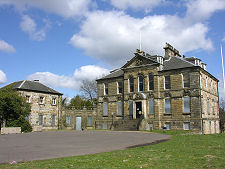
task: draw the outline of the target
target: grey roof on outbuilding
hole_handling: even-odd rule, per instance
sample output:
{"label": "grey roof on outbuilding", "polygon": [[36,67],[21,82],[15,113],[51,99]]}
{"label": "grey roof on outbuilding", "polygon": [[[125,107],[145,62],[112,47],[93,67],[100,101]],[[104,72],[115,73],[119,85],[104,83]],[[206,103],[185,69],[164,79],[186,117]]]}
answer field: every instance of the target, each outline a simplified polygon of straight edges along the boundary
{"label": "grey roof on outbuilding", "polygon": [[52,94],[63,95],[62,93],[57,92],[57,91],[50,88],[44,85],[38,81],[34,81],[24,80],[23,81],[19,81],[12,83],[12,88],[18,90],[34,91],[39,92],[48,93]]}
{"label": "grey roof on outbuilding", "polygon": [[112,71],[110,74],[103,77],[99,79],[97,79],[97,81],[100,80],[114,78],[123,76],[124,72],[123,70],[119,69]]}
{"label": "grey roof on outbuilding", "polygon": [[195,67],[196,65],[190,62],[183,59],[184,58],[177,57],[173,56],[175,57],[171,57],[169,60],[165,60],[163,66],[163,70],[169,70],[178,69],[182,68]]}

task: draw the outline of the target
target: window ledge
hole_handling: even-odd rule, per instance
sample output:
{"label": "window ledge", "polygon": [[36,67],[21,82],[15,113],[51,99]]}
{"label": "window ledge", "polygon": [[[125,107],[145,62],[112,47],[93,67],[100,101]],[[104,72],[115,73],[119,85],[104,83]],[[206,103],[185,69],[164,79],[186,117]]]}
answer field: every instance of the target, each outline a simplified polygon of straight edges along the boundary
{"label": "window ledge", "polygon": [[186,112],[182,113],[184,115],[191,115],[191,113],[189,112],[184,113]]}
{"label": "window ledge", "polygon": [[165,113],[164,112],[164,116],[172,116],[171,112],[170,114],[166,113]]}

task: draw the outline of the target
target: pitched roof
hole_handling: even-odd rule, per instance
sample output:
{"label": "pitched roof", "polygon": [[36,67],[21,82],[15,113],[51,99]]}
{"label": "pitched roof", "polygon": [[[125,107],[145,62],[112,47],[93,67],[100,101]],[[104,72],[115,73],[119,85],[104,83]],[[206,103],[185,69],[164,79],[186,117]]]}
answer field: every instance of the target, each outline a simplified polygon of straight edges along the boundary
{"label": "pitched roof", "polygon": [[18,90],[23,90],[34,91],[46,93],[50,93],[60,95],[64,95],[61,93],[57,92],[57,91],[50,88],[44,85],[37,81],[22,80],[24,81],[19,81],[12,83],[13,87],[11,88]]}
{"label": "pitched roof", "polygon": [[119,77],[123,76],[124,72],[124,71],[120,69],[115,69],[117,70],[112,71],[110,74],[99,79],[96,80],[101,80],[106,79]]}
{"label": "pitched roof", "polygon": [[168,60],[165,60],[163,66],[163,70],[170,70],[184,68],[191,67],[195,67],[196,65],[179,57],[174,57],[176,56],[172,57]]}

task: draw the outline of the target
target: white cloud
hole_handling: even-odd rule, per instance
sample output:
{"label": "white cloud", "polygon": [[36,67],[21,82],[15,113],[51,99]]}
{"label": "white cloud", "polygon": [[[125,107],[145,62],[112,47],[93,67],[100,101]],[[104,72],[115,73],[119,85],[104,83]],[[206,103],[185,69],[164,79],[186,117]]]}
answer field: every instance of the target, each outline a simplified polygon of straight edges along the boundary
{"label": "white cloud", "polygon": [[49,72],[37,72],[28,76],[27,79],[32,80],[36,80],[37,78],[40,82],[49,86],[56,87],[68,88],[70,89],[79,90],[82,80],[87,80],[85,79],[92,80],[102,76],[103,74],[107,74],[110,72],[106,69],[98,66],[92,65],[86,65],[88,66],[83,66],[78,69],[75,69],[74,74],[70,76],[61,75],[57,75]]}
{"label": "white cloud", "polygon": [[0,40],[0,51],[2,51],[8,53],[14,53],[16,51],[14,47],[3,40]]}
{"label": "white cloud", "polygon": [[45,24],[46,25],[39,30],[36,29],[36,24],[34,20],[27,15],[23,15],[22,20],[20,24],[20,26],[22,30],[23,31],[29,34],[30,38],[33,40],[40,41],[44,40],[46,36],[46,32],[49,30],[50,26],[50,22],[48,20],[44,19],[43,20],[43,21]]}
{"label": "white cloud", "polygon": [[136,10],[145,10],[143,11],[148,12],[150,11],[155,7],[160,5],[164,2],[166,1],[164,0],[111,0],[111,4],[115,7],[120,9],[125,10],[129,8]]}
{"label": "white cloud", "polygon": [[159,15],[149,16],[142,18],[134,18],[122,12],[114,11],[105,12],[103,11],[97,11],[88,14],[86,19],[81,26],[81,31],[73,35],[69,42],[74,46],[83,49],[87,55],[103,60],[110,64],[115,65],[119,63],[124,63],[133,53],[139,45],[139,35],[140,29],[142,34],[142,42],[143,50],[148,52],[152,50],[154,54],[163,54],[163,47],[167,41],[183,52],[199,49],[204,49],[209,50],[213,48],[211,40],[206,38],[208,30],[207,26],[201,23],[190,24],[186,23],[184,19],[177,16],[165,15]]}
{"label": "white cloud", "polygon": [[186,5],[187,5],[187,9],[186,18],[191,21],[193,22],[200,21],[207,19],[215,12],[219,10],[221,10],[225,9],[225,1],[223,0],[190,0],[192,1],[188,1]]}
{"label": "white cloud", "polygon": [[65,17],[73,17],[82,16],[87,12],[88,12],[89,7],[93,6],[95,4],[89,0],[18,0],[1,0],[0,3],[0,5],[13,5],[16,9],[20,11],[24,11],[32,7],[44,10],[45,12],[52,13]]}
{"label": "white cloud", "polygon": [[7,82],[7,78],[5,73],[1,70],[0,71],[0,84],[6,83]]}

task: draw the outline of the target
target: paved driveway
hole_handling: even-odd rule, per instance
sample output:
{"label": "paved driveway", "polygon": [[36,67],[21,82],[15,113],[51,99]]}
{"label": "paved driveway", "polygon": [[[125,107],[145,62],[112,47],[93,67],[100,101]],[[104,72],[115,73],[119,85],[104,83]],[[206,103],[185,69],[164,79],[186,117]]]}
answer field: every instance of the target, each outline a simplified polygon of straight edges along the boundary
{"label": "paved driveway", "polygon": [[14,161],[26,161],[47,159],[61,157],[83,155],[110,151],[114,150],[125,149],[129,147],[149,143],[151,143],[162,140],[169,139],[170,137],[166,135],[157,134],[153,133],[141,132],[130,132],[108,131],[58,131],[52,132],[38,132],[22,134],[0,135],[0,163],[6,163]]}

